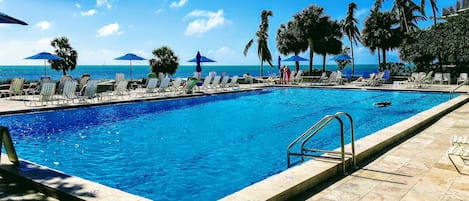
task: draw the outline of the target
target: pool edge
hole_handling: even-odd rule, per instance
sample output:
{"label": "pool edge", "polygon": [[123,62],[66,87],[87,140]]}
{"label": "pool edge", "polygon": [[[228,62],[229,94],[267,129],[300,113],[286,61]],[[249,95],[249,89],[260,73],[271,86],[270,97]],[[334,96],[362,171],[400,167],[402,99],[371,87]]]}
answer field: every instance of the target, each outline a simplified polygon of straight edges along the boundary
{"label": "pool edge", "polygon": [[1,153],[1,157],[0,174],[5,178],[16,180],[20,185],[30,186],[34,189],[48,196],[50,196],[60,200],[107,200],[146,201],[151,199],[145,198],[94,182],[78,177],[72,176],[56,170],[21,159],[20,160],[20,167],[16,167],[8,161],[6,154]]}
{"label": "pool edge", "polygon": [[[317,160],[311,160],[299,165],[288,169],[280,173],[246,187],[235,193],[228,195],[221,199],[222,201],[243,200],[284,200],[293,199],[305,192],[321,185],[330,180],[341,176],[341,165],[338,163],[325,162]],[[465,104],[469,102],[469,95],[461,95],[457,97],[419,113],[411,117],[374,133],[361,139],[356,141],[356,158],[358,164],[365,162],[372,156],[376,155],[392,147],[398,143],[413,136],[419,131],[427,127],[445,115]],[[347,159],[346,164],[350,170],[351,159]],[[348,151],[350,145],[346,145]]]}

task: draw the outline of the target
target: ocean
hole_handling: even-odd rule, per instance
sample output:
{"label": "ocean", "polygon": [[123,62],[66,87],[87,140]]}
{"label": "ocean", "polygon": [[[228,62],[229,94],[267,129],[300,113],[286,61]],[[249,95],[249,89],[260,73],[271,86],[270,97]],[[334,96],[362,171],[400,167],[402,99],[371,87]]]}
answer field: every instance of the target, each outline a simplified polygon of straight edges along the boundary
{"label": "ocean", "polygon": [[[78,78],[83,74],[87,73],[90,74],[92,79],[115,79],[115,73],[124,73],[126,79],[130,79],[130,69],[129,65],[78,65],[73,71],[66,72],[74,78]],[[34,66],[29,66],[20,65],[16,66],[0,66],[0,83],[16,77],[21,77],[28,81],[38,81],[44,74],[44,66],[40,65]],[[259,76],[260,72],[260,65],[208,65],[202,67],[202,77],[204,77],[214,70],[218,74],[224,73],[230,76],[236,75],[241,76],[246,73],[248,73],[252,76]],[[132,78],[137,79],[146,77],[150,71],[150,67],[147,65],[132,65]],[[195,65],[181,65],[172,77],[184,77],[193,76],[193,72],[195,71]],[[379,70],[378,65],[367,64],[365,65],[359,64],[361,65],[355,65],[355,76],[360,76],[365,72],[376,72]],[[57,71],[50,69],[50,66],[47,66],[47,75],[51,77],[54,80],[60,80],[63,71]],[[274,73],[274,74],[279,75],[277,67],[273,68],[267,65],[268,66],[264,66],[264,76]],[[333,71],[337,70],[337,65],[327,65],[325,69]],[[301,65],[300,69],[305,70],[309,70],[309,65]],[[352,66],[348,66],[343,70],[344,74],[348,71],[351,71]],[[315,65],[314,69],[322,69],[321,65]],[[294,64],[288,66],[294,71]]]}

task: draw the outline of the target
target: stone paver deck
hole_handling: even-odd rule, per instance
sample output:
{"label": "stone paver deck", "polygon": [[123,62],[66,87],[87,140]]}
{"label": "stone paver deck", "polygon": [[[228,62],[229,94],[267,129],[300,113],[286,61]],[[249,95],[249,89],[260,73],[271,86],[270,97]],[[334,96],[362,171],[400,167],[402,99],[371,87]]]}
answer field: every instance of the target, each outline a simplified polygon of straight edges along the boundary
{"label": "stone paver deck", "polygon": [[[450,137],[454,135],[469,135],[469,103],[466,104],[445,116],[432,125],[411,138],[402,143],[362,168],[350,175],[333,184],[307,199],[310,201],[326,201],[339,200],[343,201],[386,200],[400,200],[404,201],[421,200],[436,200],[440,201],[447,200],[469,200],[469,176],[461,175],[458,173],[446,155],[446,151],[450,146]],[[468,166],[463,166],[462,161],[455,160],[458,167],[464,167],[467,174],[469,170]]]}
{"label": "stone paver deck", "polygon": [[8,180],[5,179],[0,176],[0,201],[9,200],[40,200],[49,201],[58,200],[56,199],[39,192],[32,187],[26,187],[21,185],[14,181]]}

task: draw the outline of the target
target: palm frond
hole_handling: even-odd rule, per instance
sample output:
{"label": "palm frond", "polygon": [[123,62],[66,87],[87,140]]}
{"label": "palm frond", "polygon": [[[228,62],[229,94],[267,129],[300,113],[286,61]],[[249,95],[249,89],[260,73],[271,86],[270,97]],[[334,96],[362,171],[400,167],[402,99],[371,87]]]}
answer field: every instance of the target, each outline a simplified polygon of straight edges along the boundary
{"label": "palm frond", "polygon": [[244,56],[248,56],[247,55],[249,49],[252,45],[254,41],[252,38],[246,45],[243,51]]}

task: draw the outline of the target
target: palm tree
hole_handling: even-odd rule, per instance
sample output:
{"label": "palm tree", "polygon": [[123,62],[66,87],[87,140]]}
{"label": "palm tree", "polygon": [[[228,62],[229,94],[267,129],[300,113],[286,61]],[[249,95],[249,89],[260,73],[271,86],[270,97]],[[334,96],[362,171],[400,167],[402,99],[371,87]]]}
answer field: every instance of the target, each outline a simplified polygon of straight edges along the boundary
{"label": "palm tree", "polygon": [[[298,55],[302,52],[306,51],[309,45],[301,40],[300,40],[298,27],[296,23],[296,21],[289,21],[287,25],[281,24],[280,27],[277,32],[276,41],[277,48],[281,54],[286,55],[291,54]],[[295,63],[296,69],[296,71],[299,71],[299,63],[297,60]]]}
{"label": "palm tree", "polygon": [[63,58],[63,60],[52,60],[48,61],[51,63],[51,68],[58,71],[62,70],[64,76],[67,73],[65,72],[74,70],[77,64],[77,61],[78,55],[77,51],[73,49],[69,43],[69,39],[63,36],[53,39],[51,42],[51,46],[56,49],[55,50],[55,54],[58,56]]}
{"label": "palm tree", "polygon": [[[437,23],[436,18],[437,20],[436,13],[437,12],[438,12],[437,4],[436,0],[429,0],[430,2],[430,4],[432,9],[434,24],[435,26]],[[426,0],[421,0],[421,4],[420,8],[423,15],[425,16],[425,12],[424,11],[426,2],[428,1]]]}
{"label": "palm tree", "polygon": [[386,51],[398,47],[401,41],[401,38],[398,30],[394,27],[398,22],[398,21],[393,13],[388,11],[384,12],[371,10],[370,16],[366,18],[363,31],[362,32],[362,40],[363,45],[369,48],[373,52],[377,49],[381,49],[383,54],[383,63],[386,64]]}
{"label": "palm tree", "polygon": [[175,73],[179,65],[179,62],[178,58],[175,54],[170,48],[166,46],[162,46],[162,47],[152,50],[152,54],[156,57],[149,60],[149,64],[151,68],[151,71],[158,75],[160,72],[163,73],[171,75]]}
{"label": "palm tree", "polygon": [[357,41],[361,40],[360,39],[360,33],[357,26],[359,20],[354,17],[355,10],[357,9],[357,5],[353,2],[349,4],[348,8],[347,15],[343,23],[343,30],[345,34],[346,34],[350,41],[351,52],[352,56],[352,77],[354,74],[354,59],[355,61],[354,55],[353,44],[357,45]]}
{"label": "palm tree", "polygon": [[328,31],[327,29],[329,16],[325,16],[323,8],[313,5],[303,10],[301,13],[295,15],[293,19],[297,21],[300,30],[302,31],[301,36],[301,40],[307,41],[309,48],[310,52],[309,59],[310,59],[309,64],[309,69],[310,73],[312,72],[313,62],[313,57],[315,52],[314,43],[315,43],[323,39],[327,35]]}
{"label": "palm tree", "polygon": [[372,10],[376,11],[380,11],[382,7],[382,2],[383,4],[384,0],[375,0],[374,7]]}
{"label": "palm tree", "polygon": [[422,13],[421,11],[421,7],[420,7],[411,0],[395,0],[394,2],[393,9],[391,10],[397,14],[402,32],[406,33],[409,31],[413,31],[418,29],[416,23],[419,19],[420,20],[426,19],[422,16],[416,15],[413,13],[417,12]]}
{"label": "palm tree", "polygon": [[318,41],[315,43],[315,47],[316,53],[321,54],[323,57],[323,64],[322,71],[325,72],[326,60],[326,55],[329,54],[337,55],[338,54],[342,51],[342,44],[341,39],[343,35],[342,33],[341,26],[337,21],[333,20],[329,20],[328,25],[326,30],[328,31],[327,35],[323,39]]}
{"label": "palm tree", "polygon": [[[271,67],[273,67],[271,53],[268,47],[268,30],[269,24],[268,17],[273,16],[273,12],[269,10],[263,10],[261,13],[261,24],[259,25],[259,29],[256,33],[258,45],[258,55],[261,61],[261,63],[260,76],[263,77],[263,64],[264,62],[268,62]],[[255,39],[251,39],[246,45],[243,52],[245,56],[246,56],[249,49],[252,45]]]}

